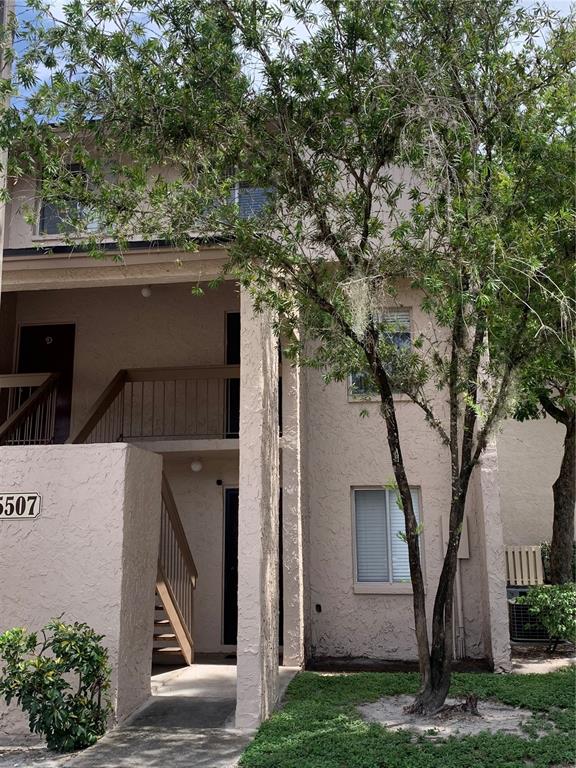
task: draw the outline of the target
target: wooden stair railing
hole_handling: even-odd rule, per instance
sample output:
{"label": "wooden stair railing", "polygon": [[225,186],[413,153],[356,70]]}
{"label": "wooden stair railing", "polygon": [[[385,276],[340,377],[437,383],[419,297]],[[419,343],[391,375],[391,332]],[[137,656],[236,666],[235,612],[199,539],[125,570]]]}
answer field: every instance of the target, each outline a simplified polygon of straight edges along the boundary
{"label": "wooden stair railing", "polygon": [[51,444],[54,440],[57,388],[59,373],[41,373],[39,374],[15,374],[0,376],[0,390],[30,390],[29,396],[11,412],[0,426],[0,445],[20,445]]}
{"label": "wooden stair railing", "polygon": [[[167,477],[163,472],[161,495],[161,525],[159,551],[157,567],[156,589],[176,638],[181,653],[187,664],[192,664],[194,659],[193,626],[193,600],[198,574]],[[124,422],[124,388],[131,375],[131,371],[121,370],[115,376],[98,399],[85,423],[69,442],[76,444],[91,441],[117,442],[122,439],[122,426]]]}
{"label": "wooden stair railing", "polygon": [[162,497],[161,528],[156,587],[186,663],[191,665],[194,660],[193,621],[193,600],[198,574],[167,478],[163,473],[162,482]]}
{"label": "wooden stair railing", "polygon": [[69,443],[76,444],[88,442],[116,442],[121,441],[124,416],[123,392],[128,373],[125,369],[121,369],[113,378],[94,404],[87,419],[77,433],[68,440]]}

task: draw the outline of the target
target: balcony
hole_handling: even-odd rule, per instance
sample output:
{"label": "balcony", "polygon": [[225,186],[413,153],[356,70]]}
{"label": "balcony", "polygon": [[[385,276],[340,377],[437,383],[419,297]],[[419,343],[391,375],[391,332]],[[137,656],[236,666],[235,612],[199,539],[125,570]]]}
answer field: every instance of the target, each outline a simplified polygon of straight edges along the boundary
{"label": "balcony", "polygon": [[[166,450],[176,450],[175,444],[184,441],[230,441],[238,438],[240,395],[240,365],[198,367],[129,369],[120,370],[101,394],[81,427],[68,441],[72,443],[101,443],[122,441],[147,444],[157,450],[159,442],[168,446]],[[52,374],[14,375],[0,377],[0,402],[5,401],[5,421],[0,427],[0,445],[50,444],[56,442],[58,423],[58,377]]]}

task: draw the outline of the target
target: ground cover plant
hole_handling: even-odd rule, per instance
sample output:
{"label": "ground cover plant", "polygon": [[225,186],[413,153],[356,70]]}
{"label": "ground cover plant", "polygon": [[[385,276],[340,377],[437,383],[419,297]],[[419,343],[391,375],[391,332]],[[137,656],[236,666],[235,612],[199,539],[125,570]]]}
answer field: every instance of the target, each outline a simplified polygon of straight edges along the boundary
{"label": "ground cover plant", "polygon": [[[303,672],[293,680],[288,689],[285,706],[262,726],[242,757],[240,768],[529,768],[561,768],[575,764],[576,757],[574,688],[576,679],[575,670],[563,670],[544,675],[453,674],[450,694],[455,696],[478,695],[480,712],[483,700],[496,699],[508,705],[529,709],[534,712],[534,722],[527,727],[527,737],[485,734],[436,742],[404,732],[390,733],[378,724],[363,722],[356,709],[357,704],[379,700],[381,696],[416,693],[419,685],[418,675],[411,673],[363,673],[328,676]],[[536,730],[546,734],[538,738]]]}

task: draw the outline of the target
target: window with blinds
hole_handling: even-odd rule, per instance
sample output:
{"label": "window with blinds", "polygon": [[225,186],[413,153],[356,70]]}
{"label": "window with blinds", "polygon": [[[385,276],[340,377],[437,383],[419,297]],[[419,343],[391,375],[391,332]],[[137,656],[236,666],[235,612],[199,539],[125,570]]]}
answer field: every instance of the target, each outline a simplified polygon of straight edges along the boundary
{"label": "window with blinds", "polygon": [[[84,232],[98,232],[101,226],[96,213],[78,200],[68,198],[57,203],[49,202],[45,200],[41,200],[38,231],[38,235],[63,235],[73,233],[80,224]],[[68,167],[68,171],[72,176],[82,180],[85,185],[90,186],[90,179],[82,167],[77,164],[73,164]]]}
{"label": "window with blinds", "polygon": [[[410,574],[407,544],[403,537],[405,533],[404,514],[399,504],[396,491],[384,489],[372,488],[353,490],[356,566],[355,580],[359,583],[410,583]],[[411,494],[417,519],[420,523],[419,497],[416,489],[412,489]]]}
{"label": "window with blinds", "polygon": [[[384,327],[383,334],[386,340],[400,351],[411,347],[411,314],[409,308],[391,308],[384,310],[378,320]],[[376,396],[378,393],[369,374],[362,372],[350,374],[348,384],[348,392],[350,397],[361,399]],[[393,368],[393,362],[388,366]]]}
{"label": "window with blinds", "polygon": [[263,209],[267,202],[272,190],[268,188],[251,187],[244,183],[240,183],[238,189],[238,199],[239,213],[241,218],[252,218],[257,216]]}

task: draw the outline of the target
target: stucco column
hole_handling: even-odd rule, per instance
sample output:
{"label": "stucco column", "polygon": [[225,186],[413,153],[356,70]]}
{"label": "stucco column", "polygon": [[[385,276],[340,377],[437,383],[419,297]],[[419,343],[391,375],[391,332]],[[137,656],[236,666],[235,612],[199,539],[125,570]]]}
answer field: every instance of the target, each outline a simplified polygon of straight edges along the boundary
{"label": "stucco column", "polygon": [[[16,625],[37,631],[53,617],[62,616],[65,622],[85,622],[104,638],[102,642],[108,651],[111,669],[111,690],[116,720],[123,720],[149,697],[154,590],[160,530],[162,460],[159,455],[122,443],[107,444],[24,446],[0,446],[0,492],[18,494],[39,493],[39,515],[33,519],[11,517],[0,520],[0,633]],[[0,744],[15,742],[28,737],[27,719],[13,701],[9,708],[0,701]]]}
{"label": "stucco column", "polygon": [[505,553],[501,515],[497,449],[493,442],[485,450],[480,463],[476,470],[477,475],[478,503],[477,507],[479,531],[482,535],[484,562],[484,603],[485,611],[484,642],[494,666],[495,671],[506,672],[511,670],[511,655],[506,586]]}
{"label": "stucco column", "polygon": [[300,368],[284,360],[282,372],[282,511],[283,575],[283,665],[288,666],[303,666],[305,660],[304,641],[304,572],[302,462],[302,452],[301,437],[303,408],[302,387],[302,376]]}
{"label": "stucco column", "polygon": [[279,644],[278,639],[279,464],[278,405],[278,349],[268,316],[255,313],[249,294],[241,290],[241,360],[239,505],[237,687],[236,726],[240,728],[254,728],[269,715],[276,701],[277,693]]}

